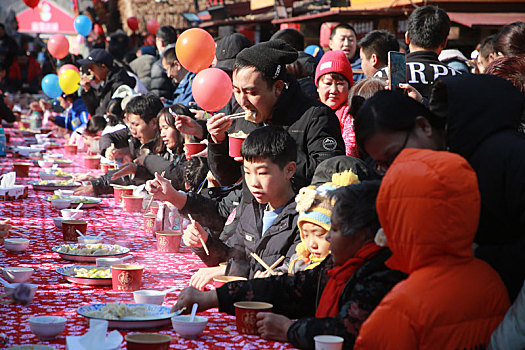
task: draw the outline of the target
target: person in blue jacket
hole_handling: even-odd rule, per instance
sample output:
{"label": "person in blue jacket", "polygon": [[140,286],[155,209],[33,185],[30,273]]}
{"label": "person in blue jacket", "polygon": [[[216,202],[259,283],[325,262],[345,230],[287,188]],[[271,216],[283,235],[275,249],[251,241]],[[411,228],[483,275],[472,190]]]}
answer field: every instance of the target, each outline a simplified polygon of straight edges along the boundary
{"label": "person in blue jacket", "polygon": [[58,115],[50,118],[54,124],[60,127],[64,128],[68,130],[73,131],[77,130],[80,126],[86,126],[89,119],[89,114],[85,105],[82,98],[79,97],[77,93],[67,95],[63,93],[62,95],[58,97],[61,106],[65,111],[62,115]]}

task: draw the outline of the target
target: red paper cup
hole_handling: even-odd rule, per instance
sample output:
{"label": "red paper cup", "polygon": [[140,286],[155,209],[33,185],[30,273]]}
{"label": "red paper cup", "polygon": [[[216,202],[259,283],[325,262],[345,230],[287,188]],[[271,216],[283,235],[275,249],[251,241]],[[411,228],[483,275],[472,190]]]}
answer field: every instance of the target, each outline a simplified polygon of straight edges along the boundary
{"label": "red paper cup", "polygon": [[114,198],[116,203],[121,203],[122,201],[122,195],[132,195],[133,193],[133,189],[131,188],[126,187],[122,186],[115,186],[117,185],[113,186],[114,194]]}
{"label": "red paper cup", "polygon": [[78,242],[78,234],[75,230],[79,230],[82,234],[86,234],[88,222],[83,220],[63,220],[62,223],[62,227],[63,239],[66,241],[71,241]]}
{"label": "red paper cup", "polygon": [[159,210],[159,204],[155,202],[151,202],[153,203],[150,206],[150,212],[155,215],[157,215],[157,214]]}
{"label": "red paper cup", "polygon": [[121,197],[122,197],[123,205],[124,210],[130,212],[140,212],[142,211],[143,201],[144,198],[139,196],[127,195],[122,194]]}
{"label": "red paper cup", "polygon": [[100,167],[100,156],[98,155],[94,156],[85,156],[84,159],[84,166],[88,169],[99,169]]}
{"label": "red paper cup", "polygon": [[29,169],[34,165],[31,163],[20,163],[16,162],[18,163],[13,163],[13,168],[15,172],[17,177],[28,177],[29,175]]}
{"label": "red paper cup", "polygon": [[182,236],[181,232],[175,231],[156,231],[157,241],[157,250],[161,252],[174,253],[179,251],[180,244]]}
{"label": "red paper cup", "polygon": [[243,141],[244,143],[245,138],[241,138],[229,136],[229,156],[234,158],[237,157],[241,157],[241,148]]}
{"label": "red paper cup", "polygon": [[117,265],[111,265],[112,278],[112,282],[113,290],[118,291],[131,291],[140,290],[142,283],[142,278],[144,266],[140,265],[122,264]]}
{"label": "red paper cup", "polygon": [[185,143],[185,150],[186,158],[189,159],[194,155],[201,152],[206,148],[206,144],[202,143]]}
{"label": "red paper cup", "polygon": [[219,288],[223,286],[225,284],[234,281],[243,281],[248,280],[244,277],[234,276],[218,276],[213,278],[213,283],[215,287],[215,288]]}
{"label": "red paper cup", "polygon": [[20,123],[21,127],[21,128],[25,129],[29,129],[31,125],[30,122],[26,122],[24,121]]}
{"label": "red paper cup", "polygon": [[72,155],[76,155],[78,151],[78,146],[76,144],[72,145],[69,144],[64,146],[65,152],[65,154]]}
{"label": "red paper cup", "polygon": [[260,312],[269,312],[273,309],[273,305],[269,303],[252,301],[234,302],[236,320],[237,332],[244,334],[258,334],[258,330],[256,324],[257,320],[256,315]]}
{"label": "red paper cup", "polygon": [[110,170],[115,170],[116,168],[115,164],[109,164],[105,163],[107,164],[101,164],[100,166],[101,170],[103,173],[107,173]]}
{"label": "red paper cup", "polygon": [[154,236],[156,223],[156,215],[152,213],[149,213],[144,215],[144,231],[145,235]]}

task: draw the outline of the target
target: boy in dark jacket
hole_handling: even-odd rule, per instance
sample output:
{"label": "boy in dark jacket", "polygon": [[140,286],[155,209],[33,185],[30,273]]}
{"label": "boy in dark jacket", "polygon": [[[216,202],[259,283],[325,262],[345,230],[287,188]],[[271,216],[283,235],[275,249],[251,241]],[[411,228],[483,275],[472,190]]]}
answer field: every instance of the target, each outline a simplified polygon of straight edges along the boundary
{"label": "boy in dark jacket", "polygon": [[253,277],[257,270],[266,271],[250,254],[254,252],[269,266],[284,255],[287,261],[294,254],[296,245],[300,242],[297,220],[298,214],[295,208],[295,194],[290,181],[295,172],[297,149],[295,141],[284,129],[268,126],[253,131],[244,142],[241,151],[243,157],[244,179],[254,199],[246,206],[240,218],[235,232],[226,243],[207,234],[196,221],[185,232],[183,238],[186,244],[193,247],[202,247],[201,240],[205,241],[210,253],[205,260],[212,260],[217,263],[229,260],[227,267],[222,266],[202,269],[192,277],[191,284],[202,289],[213,277],[226,274],[248,277]]}

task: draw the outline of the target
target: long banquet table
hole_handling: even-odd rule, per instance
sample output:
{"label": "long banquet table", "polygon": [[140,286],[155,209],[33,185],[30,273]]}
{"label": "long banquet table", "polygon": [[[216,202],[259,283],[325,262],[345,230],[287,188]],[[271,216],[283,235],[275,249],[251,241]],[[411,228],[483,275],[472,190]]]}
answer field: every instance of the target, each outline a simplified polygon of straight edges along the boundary
{"label": "long banquet table", "polygon": [[[33,190],[29,184],[29,195],[27,199],[12,201],[0,201],[0,220],[9,219],[12,225],[24,228],[31,237],[29,248],[22,254],[10,254],[4,246],[0,246],[0,267],[17,266],[30,267],[36,269],[29,282],[39,285],[32,303],[26,307],[11,303],[4,293],[0,299],[0,335],[0,340],[8,338],[9,344],[0,344],[0,348],[25,344],[35,344],[50,345],[57,349],[66,349],[66,336],[85,334],[89,328],[87,319],[77,313],[76,309],[82,305],[116,302],[133,302],[132,292],[114,292],[111,287],[97,287],[70,283],[54,270],[60,267],[78,265],[95,265],[64,260],[50,248],[66,243],[62,238],[62,232],[54,226],[52,218],[61,214],[43,198],[53,193]],[[122,242],[129,248],[134,258],[127,260],[145,266],[142,289],[161,290],[177,286],[176,292],[167,295],[164,305],[175,305],[178,292],[189,285],[189,279],[196,270],[205,266],[189,248],[182,246],[179,253],[162,253],[157,251],[155,239],[143,233],[143,219],[141,213],[127,213],[114,202],[113,196],[106,196],[96,208],[86,209],[84,217],[88,222],[88,235],[103,233],[104,243]],[[191,340],[180,337],[170,325],[161,328],[129,331],[119,330],[122,335],[137,332],[150,332],[167,334],[172,337],[170,349],[292,349],[289,344],[264,340],[258,336],[243,335],[236,332],[235,318],[213,309],[199,314],[208,318],[208,325],[198,339]],[[28,318],[43,315],[63,316],[67,318],[66,330],[52,341],[40,341],[30,330]],[[9,154],[7,158],[0,158],[0,175],[12,170],[12,163],[17,160]],[[26,184],[31,180],[38,180],[38,172],[43,170],[36,163],[30,170],[29,178],[17,179],[17,184]],[[84,172],[81,155],[65,157],[75,160],[73,167],[64,171]],[[20,135],[11,130],[11,145],[27,143]],[[125,349],[125,340],[121,346]],[[52,151],[59,153],[63,150]],[[18,236],[10,234],[14,238]]]}

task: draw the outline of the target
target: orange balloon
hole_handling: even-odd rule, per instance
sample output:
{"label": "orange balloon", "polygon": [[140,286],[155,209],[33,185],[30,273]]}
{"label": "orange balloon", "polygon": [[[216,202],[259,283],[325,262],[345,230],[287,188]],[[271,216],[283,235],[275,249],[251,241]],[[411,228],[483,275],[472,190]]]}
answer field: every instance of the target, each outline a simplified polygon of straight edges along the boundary
{"label": "orange balloon", "polygon": [[182,33],[177,40],[176,47],[176,53],[178,61],[188,70],[192,72],[197,73],[202,70],[208,68],[211,64],[215,56],[215,43],[211,35],[203,29],[199,28],[191,28]]}

